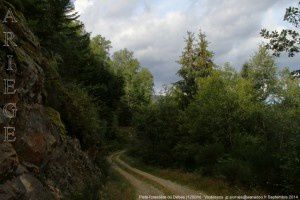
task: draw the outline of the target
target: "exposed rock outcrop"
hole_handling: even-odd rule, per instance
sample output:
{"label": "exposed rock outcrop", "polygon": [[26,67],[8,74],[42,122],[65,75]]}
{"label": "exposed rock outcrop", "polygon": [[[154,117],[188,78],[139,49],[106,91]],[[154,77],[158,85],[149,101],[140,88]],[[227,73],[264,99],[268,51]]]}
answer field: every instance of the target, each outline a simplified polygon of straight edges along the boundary
{"label": "exposed rock outcrop", "polygon": [[[46,94],[44,86],[45,79],[45,75],[50,68],[51,61],[42,54],[38,40],[32,33],[26,24],[24,17],[9,4],[5,1],[0,1],[0,17],[3,18],[10,7],[17,19],[18,23],[0,23],[0,79],[2,80],[7,77],[15,79],[17,91],[15,95],[0,95],[1,108],[0,117],[0,131],[1,135],[0,150],[0,199],[19,199],[43,200],[52,199],[69,199],[76,193],[81,191],[85,188],[91,177],[101,177],[101,172],[90,160],[86,153],[81,150],[78,140],[67,136],[65,128],[60,118],[60,113],[51,108],[43,106]],[[9,119],[5,118],[2,113],[3,105],[9,102],[16,103],[18,110],[16,119]],[[4,127],[8,124],[16,128],[16,141],[13,143],[3,142]],[[12,31],[16,36],[15,41],[18,46],[3,47],[5,37],[4,32]],[[16,63],[16,70],[8,72],[4,69],[7,64],[7,55],[13,55]],[[1,81],[0,86],[2,92],[4,88],[3,81]]]}

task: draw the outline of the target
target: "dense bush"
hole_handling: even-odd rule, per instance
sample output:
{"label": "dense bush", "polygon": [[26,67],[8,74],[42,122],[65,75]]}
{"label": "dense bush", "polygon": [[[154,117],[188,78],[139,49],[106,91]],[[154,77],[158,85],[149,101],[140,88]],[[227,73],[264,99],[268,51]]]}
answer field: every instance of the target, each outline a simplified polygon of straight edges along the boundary
{"label": "dense bush", "polygon": [[96,145],[100,145],[100,143],[104,137],[103,135],[106,131],[106,122],[101,120],[98,110],[97,106],[93,102],[93,100],[88,94],[85,90],[81,89],[79,85],[70,84],[66,87],[67,89],[67,94],[69,99],[73,99],[63,108],[62,112],[65,120],[66,126],[70,132],[70,134],[75,135],[80,140],[84,147]]}
{"label": "dense bush", "polygon": [[174,148],[174,144],[178,139],[176,134],[178,126],[177,118],[179,114],[176,103],[172,97],[166,97],[158,100],[159,103],[154,103],[148,106],[142,107],[140,111],[135,114],[134,119],[134,124],[137,130],[137,136],[138,141],[134,144],[138,150],[136,153],[138,155],[142,155],[144,161],[149,162],[153,164],[158,164],[162,165],[167,166],[171,163],[177,158],[172,155],[172,149]]}
{"label": "dense bush", "polygon": [[215,173],[216,171],[216,164],[219,160],[225,156],[225,150],[223,145],[219,143],[213,143],[215,144],[211,144],[199,147],[198,151],[195,156],[196,166],[201,167],[198,169],[202,170],[200,172],[205,175],[211,175]]}
{"label": "dense bush", "polygon": [[234,183],[237,181],[238,181],[244,184],[250,185],[254,182],[253,179],[253,174],[250,167],[249,168],[249,163],[246,162],[241,160],[235,159],[233,159],[229,157],[229,158],[219,160],[217,165],[218,173],[224,176],[229,182]]}

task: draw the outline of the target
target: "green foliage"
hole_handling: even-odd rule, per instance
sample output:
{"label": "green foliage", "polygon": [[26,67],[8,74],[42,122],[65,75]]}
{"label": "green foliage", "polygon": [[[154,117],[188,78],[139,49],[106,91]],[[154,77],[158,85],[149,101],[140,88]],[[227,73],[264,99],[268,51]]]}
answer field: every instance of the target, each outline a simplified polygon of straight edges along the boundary
{"label": "green foliage", "polygon": [[105,133],[105,128],[106,123],[100,120],[100,116],[99,115],[97,106],[93,102],[93,101],[85,90],[81,89],[79,85],[71,85],[71,84],[66,87],[68,92],[67,93],[69,99],[73,100],[67,104],[65,108],[64,114],[66,121],[66,125],[71,134],[73,134],[77,136],[83,145],[84,147],[96,145],[99,145],[104,135],[100,135]]}
{"label": "green foliage", "polygon": [[219,160],[218,165],[218,167],[219,173],[226,177],[226,181],[227,180],[232,183],[233,183],[238,180],[242,183],[250,185],[253,181],[253,173],[251,172],[251,168],[249,167],[249,163],[244,162],[244,161],[232,159],[233,158],[227,158],[229,159],[225,159]]}
{"label": "green foliage", "polygon": [[85,89],[82,89],[82,86],[77,84],[68,83],[68,85],[62,85],[55,67],[56,62],[53,62],[45,71],[48,78],[45,83],[46,95],[46,105],[54,108],[60,112],[62,119],[66,126],[68,134],[74,136],[78,137],[82,145],[85,149],[100,144],[106,131],[106,122],[102,120],[99,114],[99,109]]}
{"label": "green foliage", "polygon": [[224,146],[222,144],[218,143],[214,143],[212,144],[200,146],[197,150],[197,154],[196,152],[195,157],[196,166],[200,167],[197,169],[200,170],[202,174],[207,175],[211,175],[215,173],[216,169],[216,162],[217,162],[224,156],[225,152]]}
{"label": "green foliage", "polygon": [[100,35],[98,35],[91,39],[91,41],[90,46],[95,55],[100,58],[105,59],[108,61],[109,59],[109,52],[112,47],[110,41]]}
{"label": "green foliage", "polygon": [[226,72],[215,72],[211,77],[199,79],[199,85],[201,85],[201,89],[196,96],[196,100],[190,104],[184,113],[183,118],[182,129],[189,132],[189,136],[202,144],[209,142],[220,142],[228,148],[232,147],[233,138],[235,134],[243,130],[239,122],[244,119],[241,116],[242,112],[246,112],[246,110],[241,111],[242,107],[247,106],[243,104],[249,104],[251,97],[247,96],[245,98],[239,93],[245,93],[245,89],[251,96],[251,90],[245,80],[236,78],[234,74],[226,75],[220,73],[227,73]]}
{"label": "green foliage", "polygon": [[52,107],[60,112],[62,119],[67,129],[67,134],[78,137],[82,146],[86,149],[94,148],[105,140],[114,139],[119,122],[118,111],[123,105],[121,98],[124,93],[124,83],[123,78],[115,73],[111,67],[111,63],[109,55],[110,41],[100,36],[90,39],[90,35],[85,31],[82,23],[77,20],[78,16],[74,10],[73,3],[69,0],[28,0],[20,1],[16,0],[12,2],[24,15],[32,32],[38,37],[43,54],[48,56],[49,63],[45,60],[44,67],[45,75],[45,102],[47,106]]}
{"label": "green foliage", "polygon": [[[156,101],[152,103],[153,78],[150,72],[141,66],[138,60],[126,49],[117,52],[110,58],[111,42],[100,35],[91,39],[74,11],[72,3],[68,0],[12,0],[11,2],[24,14],[33,32],[39,38],[43,53],[48,56],[51,63],[43,62],[45,74],[45,104],[58,110],[67,129],[67,134],[78,137],[84,149],[91,149],[108,140],[118,141],[127,137],[118,129],[119,125],[134,125],[136,136],[133,140],[132,151],[149,163],[166,167],[178,167],[207,175],[225,178],[234,184],[242,184],[248,186],[259,186],[278,193],[297,193],[300,186],[300,136],[300,86],[299,79],[291,77],[290,72],[286,70],[278,74],[274,58],[266,50],[271,48],[276,56],[285,50],[291,57],[299,51],[299,32],[292,30],[284,30],[280,33],[263,30],[261,34],[271,42],[265,47],[261,47],[243,67],[241,73],[236,72],[228,63],[222,68],[216,68],[213,62],[213,54],[209,49],[205,34],[200,31],[196,40],[194,33],[188,33],[185,48],[179,61],[181,67],[177,74],[183,79],[178,82]],[[93,180],[83,192],[77,195],[77,199],[93,199],[99,196],[95,191],[99,188]],[[285,19],[299,29],[299,8],[287,8]]]}
{"label": "green foliage", "polygon": [[275,30],[271,32],[265,29],[262,29],[261,34],[264,38],[269,40],[269,42],[266,46],[266,48],[273,50],[275,56],[279,56],[281,52],[287,52],[289,57],[293,57],[295,54],[299,52],[300,37],[299,33],[300,13],[300,2],[299,2],[297,7],[290,7],[286,9],[286,12],[283,20],[288,22],[296,28],[296,30],[292,29],[283,29],[280,33],[276,30]]}
{"label": "green foliage", "polygon": [[[123,106],[120,110],[120,118],[130,118],[129,122],[127,120],[127,125],[130,123],[132,115],[136,112],[143,106],[147,105],[151,102],[153,90],[153,79],[152,75],[148,69],[141,67],[139,61],[134,57],[133,52],[128,51],[127,48],[119,51],[115,52],[112,58],[112,68],[116,74],[124,79],[124,86],[125,94],[122,99]],[[125,120],[123,120],[123,125],[124,123]]]}
{"label": "green foliage", "polygon": [[270,95],[274,93],[276,89],[277,75],[276,73],[277,67],[276,67],[274,58],[270,55],[265,47],[261,46],[260,45],[258,52],[257,51],[245,66],[244,64],[244,69],[242,73],[247,73],[247,75],[245,74],[244,77],[250,78],[254,84],[254,87],[257,92],[257,97],[258,99],[263,101],[267,99]]}
{"label": "green foliage", "polygon": [[[85,32],[83,24],[77,20],[78,16],[74,10],[73,5],[70,0],[47,0],[43,1],[37,0],[26,0],[21,3],[20,7],[28,21],[30,28],[39,39],[43,50],[55,62],[55,68],[60,74],[53,72],[47,76],[51,85],[54,81],[49,79],[56,78],[57,83],[53,84],[59,88],[51,88],[53,85],[47,88],[49,97],[52,90],[56,90],[57,94],[61,94],[59,101],[52,97],[48,99],[48,105],[59,108],[65,111],[70,107],[70,113],[62,113],[62,119],[67,125],[68,133],[72,135],[77,135],[84,146],[93,141],[92,136],[103,134],[107,138],[113,137],[114,132],[118,123],[116,117],[116,111],[120,105],[120,100],[123,93],[123,80],[113,72],[110,66],[110,60],[109,56],[110,42],[100,36],[90,39],[89,34]],[[81,116],[74,113],[76,109],[82,109],[89,107],[88,103],[91,103],[91,111],[90,115],[84,113],[80,110]],[[65,84],[71,84],[75,83],[75,87],[64,87],[61,81]],[[105,124],[108,128],[103,128],[100,134],[100,124]],[[75,95],[82,95],[82,98],[75,97]],[[96,114],[96,112],[101,113],[101,115]],[[95,125],[96,120],[99,125]],[[90,122],[88,117],[91,117]],[[101,123],[98,123],[100,119]]]}
{"label": "green foliage", "polygon": [[60,55],[66,50],[67,45],[71,45],[70,41],[71,42],[74,37],[78,38],[77,43],[72,43],[75,47],[74,50],[78,51],[78,47],[84,43],[87,43],[89,40],[88,34],[84,34],[80,35],[77,34],[79,30],[83,31],[83,24],[77,21],[78,15],[74,11],[73,5],[70,0],[42,0],[44,1],[36,0],[25,0],[21,2],[22,12],[25,16],[31,29],[40,40],[43,47],[49,51],[50,50]]}
{"label": "green foliage", "polygon": [[[144,158],[146,162],[167,167],[178,167],[188,170],[192,170],[206,175],[224,178],[232,184],[244,185],[250,187],[261,187],[272,192],[281,193],[296,193],[296,188],[299,188],[299,161],[300,101],[300,94],[299,79],[292,78],[289,71],[278,72],[273,58],[264,47],[260,46],[258,52],[245,64],[241,73],[236,72],[227,62],[223,68],[212,68],[208,75],[194,77],[196,87],[192,85],[185,85],[196,90],[186,107],[182,107],[182,89],[175,85],[153,104],[145,108],[135,120],[137,132],[137,138],[139,145],[135,146],[133,151],[140,157]],[[189,47],[192,39],[186,41]],[[188,51],[188,46],[184,51],[185,56]]]}
{"label": "green foliage", "polygon": [[172,96],[167,96],[158,100],[160,102],[157,104],[152,104],[148,106],[144,107],[135,115],[134,120],[134,124],[137,130],[137,139],[136,148],[139,149],[138,154],[143,156],[144,161],[149,162],[153,164],[157,164],[167,166],[170,162],[174,162],[176,159],[176,155],[172,155],[172,150],[174,147],[174,143],[176,143],[178,139],[176,134],[178,129],[178,124],[177,119],[179,112],[177,108],[177,104],[174,100]]}
{"label": "green foliage", "polygon": [[206,39],[206,35],[200,31],[198,35],[198,39],[199,40],[195,41],[194,33],[188,32],[188,36],[186,40],[186,46],[178,63],[181,65],[181,69],[178,71],[178,75],[183,78],[181,81],[177,82],[177,85],[181,91],[182,104],[184,106],[188,105],[189,101],[193,98],[197,91],[198,87],[196,80],[197,78],[210,76],[211,73],[214,66],[212,59],[214,54],[208,50],[208,43]]}

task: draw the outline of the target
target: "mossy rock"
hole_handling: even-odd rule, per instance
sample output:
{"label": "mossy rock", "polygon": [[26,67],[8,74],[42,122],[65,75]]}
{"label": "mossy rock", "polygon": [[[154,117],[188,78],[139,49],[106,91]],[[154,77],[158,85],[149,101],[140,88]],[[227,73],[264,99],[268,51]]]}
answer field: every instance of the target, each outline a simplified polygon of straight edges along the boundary
{"label": "mossy rock", "polygon": [[61,118],[59,112],[58,112],[52,108],[48,107],[46,107],[45,110],[45,112],[50,121],[57,127],[61,137],[63,138],[61,139],[66,139],[67,135],[66,129],[65,126],[61,120]]}

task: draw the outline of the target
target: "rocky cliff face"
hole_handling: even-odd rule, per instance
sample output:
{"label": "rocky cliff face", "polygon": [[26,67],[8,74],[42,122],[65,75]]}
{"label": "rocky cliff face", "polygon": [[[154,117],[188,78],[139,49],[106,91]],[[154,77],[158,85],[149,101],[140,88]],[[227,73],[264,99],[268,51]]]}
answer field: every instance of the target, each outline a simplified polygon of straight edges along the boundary
{"label": "rocky cliff face", "polygon": [[[54,95],[46,93],[44,85],[46,79],[56,78],[54,77],[45,77],[45,75],[50,76],[48,71],[56,71],[51,68],[50,61],[41,51],[38,40],[32,33],[27,26],[24,17],[7,2],[0,0],[0,13],[1,21],[10,8],[17,20],[17,23],[0,23],[0,86],[1,90],[0,100],[1,104],[0,117],[0,199],[33,199],[31,200],[39,199],[43,200],[50,199],[72,199],[77,192],[83,191],[91,179],[91,177],[101,177],[101,172],[90,160],[88,156],[81,150],[80,145],[77,139],[73,139],[67,136],[65,128],[61,121],[59,112],[49,107],[44,106],[45,99],[47,95]],[[4,116],[2,111],[3,107],[6,103],[16,103],[18,109],[16,118],[10,119]],[[7,78],[15,79],[16,83],[15,87],[17,90],[15,94],[11,95],[3,95],[4,83],[2,80]],[[16,142],[4,142],[4,127],[8,125],[15,127]],[[4,32],[13,32],[15,35],[15,43],[19,46],[12,46],[4,47],[5,41],[5,36]],[[8,55],[13,55],[14,62],[16,63],[16,68],[12,71],[6,71]]]}

